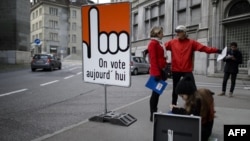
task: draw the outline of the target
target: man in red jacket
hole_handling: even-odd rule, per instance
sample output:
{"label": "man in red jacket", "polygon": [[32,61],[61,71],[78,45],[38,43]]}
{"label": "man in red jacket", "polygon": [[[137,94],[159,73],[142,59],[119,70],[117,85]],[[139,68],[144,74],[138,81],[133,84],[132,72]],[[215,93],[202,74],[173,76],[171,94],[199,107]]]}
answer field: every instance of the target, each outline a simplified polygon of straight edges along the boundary
{"label": "man in red jacket", "polygon": [[181,25],[180,25],[176,27],[175,31],[177,34],[177,38],[171,40],[165,43],[165,49],[171,51],[172,63],[172,76],[173,82],[172,101],[172,105],[177,105],[178,96],[175,91],[176,86],[179,81],[181,77],[190,76],[195,85],[195,82],[194,77],[192,72],[193,70],[193,56],[195,51],[198,51],[208,53],[208,54],[213,53],[221,53],[222,50],[216,48],[210,47],[205,46],[194,40],[188,38],[186,32],[187,30],[185,26]]}

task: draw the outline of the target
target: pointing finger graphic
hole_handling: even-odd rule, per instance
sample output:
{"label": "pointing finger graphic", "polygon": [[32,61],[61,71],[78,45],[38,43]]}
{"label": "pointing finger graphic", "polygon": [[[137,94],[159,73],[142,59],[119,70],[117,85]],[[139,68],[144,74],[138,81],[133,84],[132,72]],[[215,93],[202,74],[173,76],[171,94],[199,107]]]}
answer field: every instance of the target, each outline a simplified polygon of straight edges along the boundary
{"label": "pointing finger graphic", "polygon": [[99,33],[98,26],[99,26],[98,23],[98,14],[96,9],[91,9],[90,12],[90,19],[89,23],[90,21],[89,27],[90,25],[90,44],[89,49],[93,49],[91,48],[94,47],[93,50],[93,51],[97,51],[95,50],[94,49],[99,46],[98,43],[98,31]]}
{"label": "pointing finger graphic", "polygon": [[87,48],[87,57],[90,58],[95,55],[105,54],[109,53],[112,54],[116,54],[118,51],[125,52],[129,49],[129,36],[128,32],[124,31],[122,31],[119,33],[112,31],[110,33],[104,32],[99,32],[99,21],[99,12],[97,8],[96,7],[92,7],[89,11],[89,30],[90,34],[89,38],[89,45],[85,42],[87,41],[83,41],[83,48]]}

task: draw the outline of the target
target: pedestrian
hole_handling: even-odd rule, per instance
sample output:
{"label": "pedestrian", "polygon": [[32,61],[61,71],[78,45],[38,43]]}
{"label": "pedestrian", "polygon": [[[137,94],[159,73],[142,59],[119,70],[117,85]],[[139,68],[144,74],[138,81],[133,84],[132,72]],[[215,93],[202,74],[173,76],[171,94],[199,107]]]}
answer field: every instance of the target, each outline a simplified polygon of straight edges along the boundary
{"label": "pedestrian", "polygon": [[[152,76],[154,77],[156,81],[164,80],[166,79],[165,76],[164,71],[167,65],[166,59],[164,55],[164,49],[161,40],[163,36],[163,28],[159,26],[156,26],[152,28],[150,34],[151,39],[150,39],[147,50],[149,56],[150,68],[150,76]],[[158,111],[157,110],[157,109],[159,98],[160,95],[154,91],[152,91],[152,94],[150,98],[150,121],[153,121],[153,113]]]}
{"label": "pedestrian", "polygon": [[225,58],[223,58],[223,61],[226,62],[224,68],[224,74],[222,86],[222,93],[219,94],[219,96],[224,96],[226,92],[227,81],[231,75],[231,85],[229,93],[229,97],[232,97],[233,95],[236,80],[239,69],[239,64],[242,64],[242,54],[238,49],[237,43],[236,42],[232,42],[231,44],[230,42],[230,48]]}
{"label": "pedestrian", "polygon": [[200,116],[201,118],[201,141],[208,141],[208,140],[212,133],[212,131],[214,120],[215,115],[214,104],[214,99],[213,97],[214,93],[208,89],[205,88],[197,89],[196,88],[191,77],[187,76],[188,77],[185,77],[179,81],[176,87],[176,92],[184,101],[184,107],[179,107],[175,105],[170,105],[171,111],[171,113],[176,114],[189,115]]}
{"label": "pedestrian", "polygon": [[203,45],[196,41],[188,38],[187,34],[187,30],[185,26],[181,25],[180,25],[176,27],[175,31],[177,35],[177,38],[171,40],[165,43],[165,49],[171,51],[171,57],[172,63],[171,61],[172,66],[171,67],[173,84],[172,99],[172,103],[173,105],[177,105],[177,103],[178,97],[175,91],[176,86],[179,81],[181,77],[190,76],[194,84],[195,84],[193,73],[192,73],[194,65],[193,63],[194,59],[194,52],[197,51],[208,53],[208,54],[213,53],[221,53],[222,51],[223,50],[212,47],[208,47],[204,45]]}

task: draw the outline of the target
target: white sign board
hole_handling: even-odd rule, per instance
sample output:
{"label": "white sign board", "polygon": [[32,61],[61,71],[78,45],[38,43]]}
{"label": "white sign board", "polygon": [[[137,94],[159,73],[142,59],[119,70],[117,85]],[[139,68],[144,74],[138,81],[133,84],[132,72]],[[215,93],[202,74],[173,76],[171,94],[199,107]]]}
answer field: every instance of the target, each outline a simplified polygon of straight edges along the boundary
{"label": "white sign board", "polygon": [[[130,86],[130,79],[131,75],[130,68],[130,8],[130,2],[121,2],[123,3],[118,3],[95,5],[88,5],[82,7],[82,21],[83,61],[83,81],[88,82],[101,84],[123,86],[127,87]],[[120,12],[113,12],[118,11]]]}

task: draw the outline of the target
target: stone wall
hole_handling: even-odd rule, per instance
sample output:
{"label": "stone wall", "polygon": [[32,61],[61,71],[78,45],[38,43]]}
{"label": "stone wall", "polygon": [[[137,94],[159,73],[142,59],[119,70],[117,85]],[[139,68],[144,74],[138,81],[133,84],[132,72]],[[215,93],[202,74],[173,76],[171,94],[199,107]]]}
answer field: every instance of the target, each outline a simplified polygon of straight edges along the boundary
{"label": "stone wall", "polygon": [[0,63],[3,64],[26,64],[30,63],[31,59],[31,53],[27,51],[21,51],[10,50],[6,51],[0,51]]}

